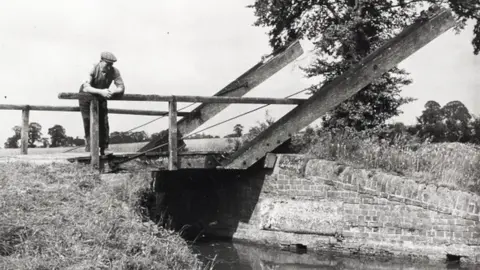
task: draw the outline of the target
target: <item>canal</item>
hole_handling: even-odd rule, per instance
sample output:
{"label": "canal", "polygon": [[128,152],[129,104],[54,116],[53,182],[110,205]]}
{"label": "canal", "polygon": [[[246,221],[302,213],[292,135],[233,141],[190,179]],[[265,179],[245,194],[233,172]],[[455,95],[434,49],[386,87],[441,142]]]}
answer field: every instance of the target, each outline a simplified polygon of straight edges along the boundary
{"label": "canal", "polygon": [[480,269],[480,266],[463,266],[457,261],[438,263],[435,264],[415,261],[408,259],[395,259],[378,257],[356,256],[349,256],[330,253],[321,253],[311,252],[302,248],[293,250],[282,250],[241,243],[223,242],[213,241],[215,242],[204,242],[195,243],[192,248],[204,263],[209,263],[214,262],[214,270],[255,270],[259,269],[280,270],[333,269],[337,270],[342,269],[353,269],[357,270],[366,269],[373,269],[377,270],[390,269],[428,270],[449,269]]}

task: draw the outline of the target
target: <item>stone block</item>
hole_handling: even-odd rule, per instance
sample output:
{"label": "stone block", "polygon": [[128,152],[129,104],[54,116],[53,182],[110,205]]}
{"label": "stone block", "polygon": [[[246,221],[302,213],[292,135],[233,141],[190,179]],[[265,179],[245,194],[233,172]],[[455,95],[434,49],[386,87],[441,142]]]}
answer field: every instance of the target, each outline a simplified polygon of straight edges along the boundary
{"label": "stone block", "polygon": [[269,198],[262,200],[260,208],[258,212],[258,217],[260,220],[260,225],[263,230],[267,230],[288,232],[306,234],[332,234],[340,231],[343,227],[344,214],[341,203],[328,201],[317,201],[285,200]]}
{"label": "stone block", "polygon": [[305,169],[308,159],[305,155],[296,155],[290,154],[288,155],[277,155],[277,164],[274,169],[274,172],[281,174],[284,174],[290,176],[296,176],[303,177],[305,174]]}
{"label": "stone block", "polygon": [[306,176],[316,176],[325,179],[332,179],[337,178],[337,175],[335,175],[335,168],[337,165],[335,162],[323,160],[315,159],[311,159],[306,162],[304,174]]}

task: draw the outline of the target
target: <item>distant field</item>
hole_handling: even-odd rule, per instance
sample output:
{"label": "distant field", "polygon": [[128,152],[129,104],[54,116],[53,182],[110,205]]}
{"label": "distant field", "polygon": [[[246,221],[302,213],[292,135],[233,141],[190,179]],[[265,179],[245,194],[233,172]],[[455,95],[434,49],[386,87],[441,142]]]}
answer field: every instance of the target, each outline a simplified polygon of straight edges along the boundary
{"label": "distant field", "polygon": [[[147,143],[144,142],[142,143],[117,144],[110,144],[109,151],[116,152],[135,152]],[[73,149],[77,147],[60,147],[56,148],[28,148],[28,154],[36,155],[62,153],[68,150]],[[20,149],[0,149],[0,156],[11,156],[20,154]],[[69,152],[72,153],[85,153],[84,146]]]}
{"label": "distant field", "polygon": [[[233,140],[230,140],[222,138],[214,138],[210,139],[195,139],[185,140],[185,142],[189,151],[231,151],[234,145]],[[60,147],[58,148],[28,148],[28,154],[34,155],[51,154],[62,153],[69,150],[75,149],[68,153],[84,153],[84,147],[79,147],[77,150],[76,147]],[[139,143],[117,144],[110,145],[108,151],[115,152],[136,152],[148,143],[146,142]],[[0,151],[0,156],[12,156],[20,154],[20,149],[3,149],[3,147]]]}

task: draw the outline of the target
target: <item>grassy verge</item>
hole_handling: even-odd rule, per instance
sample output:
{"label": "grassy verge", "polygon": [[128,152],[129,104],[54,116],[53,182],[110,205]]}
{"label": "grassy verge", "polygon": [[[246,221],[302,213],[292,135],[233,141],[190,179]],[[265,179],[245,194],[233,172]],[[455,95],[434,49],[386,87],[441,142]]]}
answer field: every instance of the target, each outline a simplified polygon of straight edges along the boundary
{"label": "grassy verge", "polygon": [[[306,139],[307,143],[303,142],[303,148],[301,152],[310,154],[318,158],[340,162],[352,166],[369,169],[379,169],[383,171],[403,175],[424,183],[430,183],[451,188],[473,192],[480,194],[480,152],[475,145],[459,143],[441,143],[437,144],[425,143],[420,143],[413,138],[401,136],[388,140],[379,139],[374,133],[365,133],[342,131],[337,133],[322,132]],[[305,137],[300,139],[305,141]]]}
{"label": "grassy verge", "polygon": [[38,166],[19,163],[0,164],[0,269],[186,269],[200,269],[201,265],[183,240],[175,233],[161,229],[150,222],[144,222],[138,212],[139,202],[149,180],[139,176],[132,179],[128,183],[115,186],[102,182],[98,174],[92,171],[87,167],[55,164]]}

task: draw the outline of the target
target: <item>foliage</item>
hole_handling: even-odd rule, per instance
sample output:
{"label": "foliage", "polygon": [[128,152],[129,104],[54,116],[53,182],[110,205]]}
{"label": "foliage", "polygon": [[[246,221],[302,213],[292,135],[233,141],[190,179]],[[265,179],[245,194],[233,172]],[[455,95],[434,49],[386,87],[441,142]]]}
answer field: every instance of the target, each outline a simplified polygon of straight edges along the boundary
{"label": "foliage", "polygon": [[269,110],[265,111],[265,121],[261,122],[257,120],[257,124],[249,128],[248,132],[244,135],[244,139],[243,144],[244,144],[252,140],[265,130],[276,121],[275,120],[274,118],[270,116],[268,111]]}
{"label": "foliage", "polygon": [[452,142],[458,141],[459,142],[465,142],[469,141],[471,134],[469,127],[469,123],[471,119],[471,116],[467,108],[459,101],[451,101],[442,108],[442,112],[445,120],[446,134],[446,140]]}
{"label": "foliage", "polygon": [[[191,135],[193,136],[188,136],[188,139],[197,139],[214,138],[219,138],[221,137],[217,135],[213,135],[204,133],[199,133],[195,134]],[[153,137],[155,135],[152,135],[152,139]]]}
{"label": "foliage", "polygon": [[7,138],[7,140],[4,144],[4,147],[7,148],[19,148],[18,141],[21,137],[21,127],[19,126],[15,126],[11,129],[14,131],[14,135],[11,137]]}
{"label": "foliage", "polygon": [[469,111],[461,101],[450,101],[442,107],[435,101],[430,100],[425,105],[425,109],[420,117],[417,118],[418,123],[417,125],[420,137],[425,140],[429,140],[432,142],[466,142],[479,143],[480,127],[480,122],[471,115]]}
{"label": "foliage", "polygon": [[[437,4],[451,8],[458,19],[457,29],[462,29],[469,18],[476,21],[474,32],[475,37],[472,42],[475,55],[480,51],[480,7],[477,0],[414,0],[410,1],[378,0],[365,1],[355,0],[342,0],[338,1],[320,0],[278,0],[274,1],[264,0],[256,0],[253,5],[247,6],[253,9],[257,19],[253,25],[269,28],[270,44],[275,50],[280,49],[296,39],[306,38],[312,41],[315,47],[315,61],[308,67],[303,69],[308,77],[318,77],[320,82],[309,89],[313,92],[318,91],[321,86],[337,77],[362,59],[419,17],[422,7]],[[402,113],[398,108],[414,99],[399,96],[402,87],[411,83],[406,71],[395,67],[327,114],[323,119],[323,126],[330,129],[348,126],[360,130],[371,128],[381,124],[391,117]]]}
{"label": "foliage", "polygon": [[80,138],[78,136],[72,140],[73,145],[78,146],[84,146],[85,144],[85,140]]}
{"label": "foliage", "polygon": [[35,147],[35,142],[41,142],[42,131],[41,133],[42,126],[39,123],[33,122],[29,124],[28,141],[28,147]]}
{"label": "foliage", "polygon": [[420,138],[406,134],[393,136],[391,140],[378,134],[391,132],[392,128],[378,128],[360,132],[347,128],[348,129],[328,130],[322,129],[318,130],[314,140],[314,144],[307,148],[303,148],[303,153],[307,153],[321,159],[336,161],[352,166],[369,169],[379,169],[383,171],[402,175],[424,183],[431,184],[473,192],[480,194],[480,150],[471,144],[451,143],[442,143],[434,144],[427,142],[421,142]]}
{"label": "foliage", "polygon": [[2,215],[0,222],[0,268],[5,269],[200,269],[200,264],[184,241],[175,232],[167,231],[141,216],[144,198],[149,187],[149,174],[138,174],[119,184],[114,184],[103,181],[97,173],[86,166],[57,164],[53,165],[31,165],[14,162],[0,165],[0,211]]}
{"label": "foliage", "polygon": [[242,137],[243,133],[243,129],[244,129],[243,125],[239,124],[236,124],[233,128],[233,133],[229,134],[223,137],[226,138],[235,138]]}
{"label": "foliage", "polygon": [[43,148],[47,148],[50,147],[50,141],[48,137],[45,137],[41,138],[41,140]]}
{"label": "foliage", "polygon": [[119,132],[115,131],[110,134],[110,143],[113,144],[126,143],[143,142],[148,140],[149,138],[146,132],[145,131],[129,132]]}
{"label": "foliage", "polygon": [[243,125],[239,124],[236,124],[233,129],[234,130],[234,134],[238,135],[237,136],[237,137],[241,137],[243,133],[243,129],[244,129]]}
{"label": "foliage", "polygon": [[60,147],[66,145],[67,136],[66,135],[66,131],[64,127],[63,129],[63,126],[57,124],[52,127],[48,129],[48,133],[51,137],[51,147]]}

